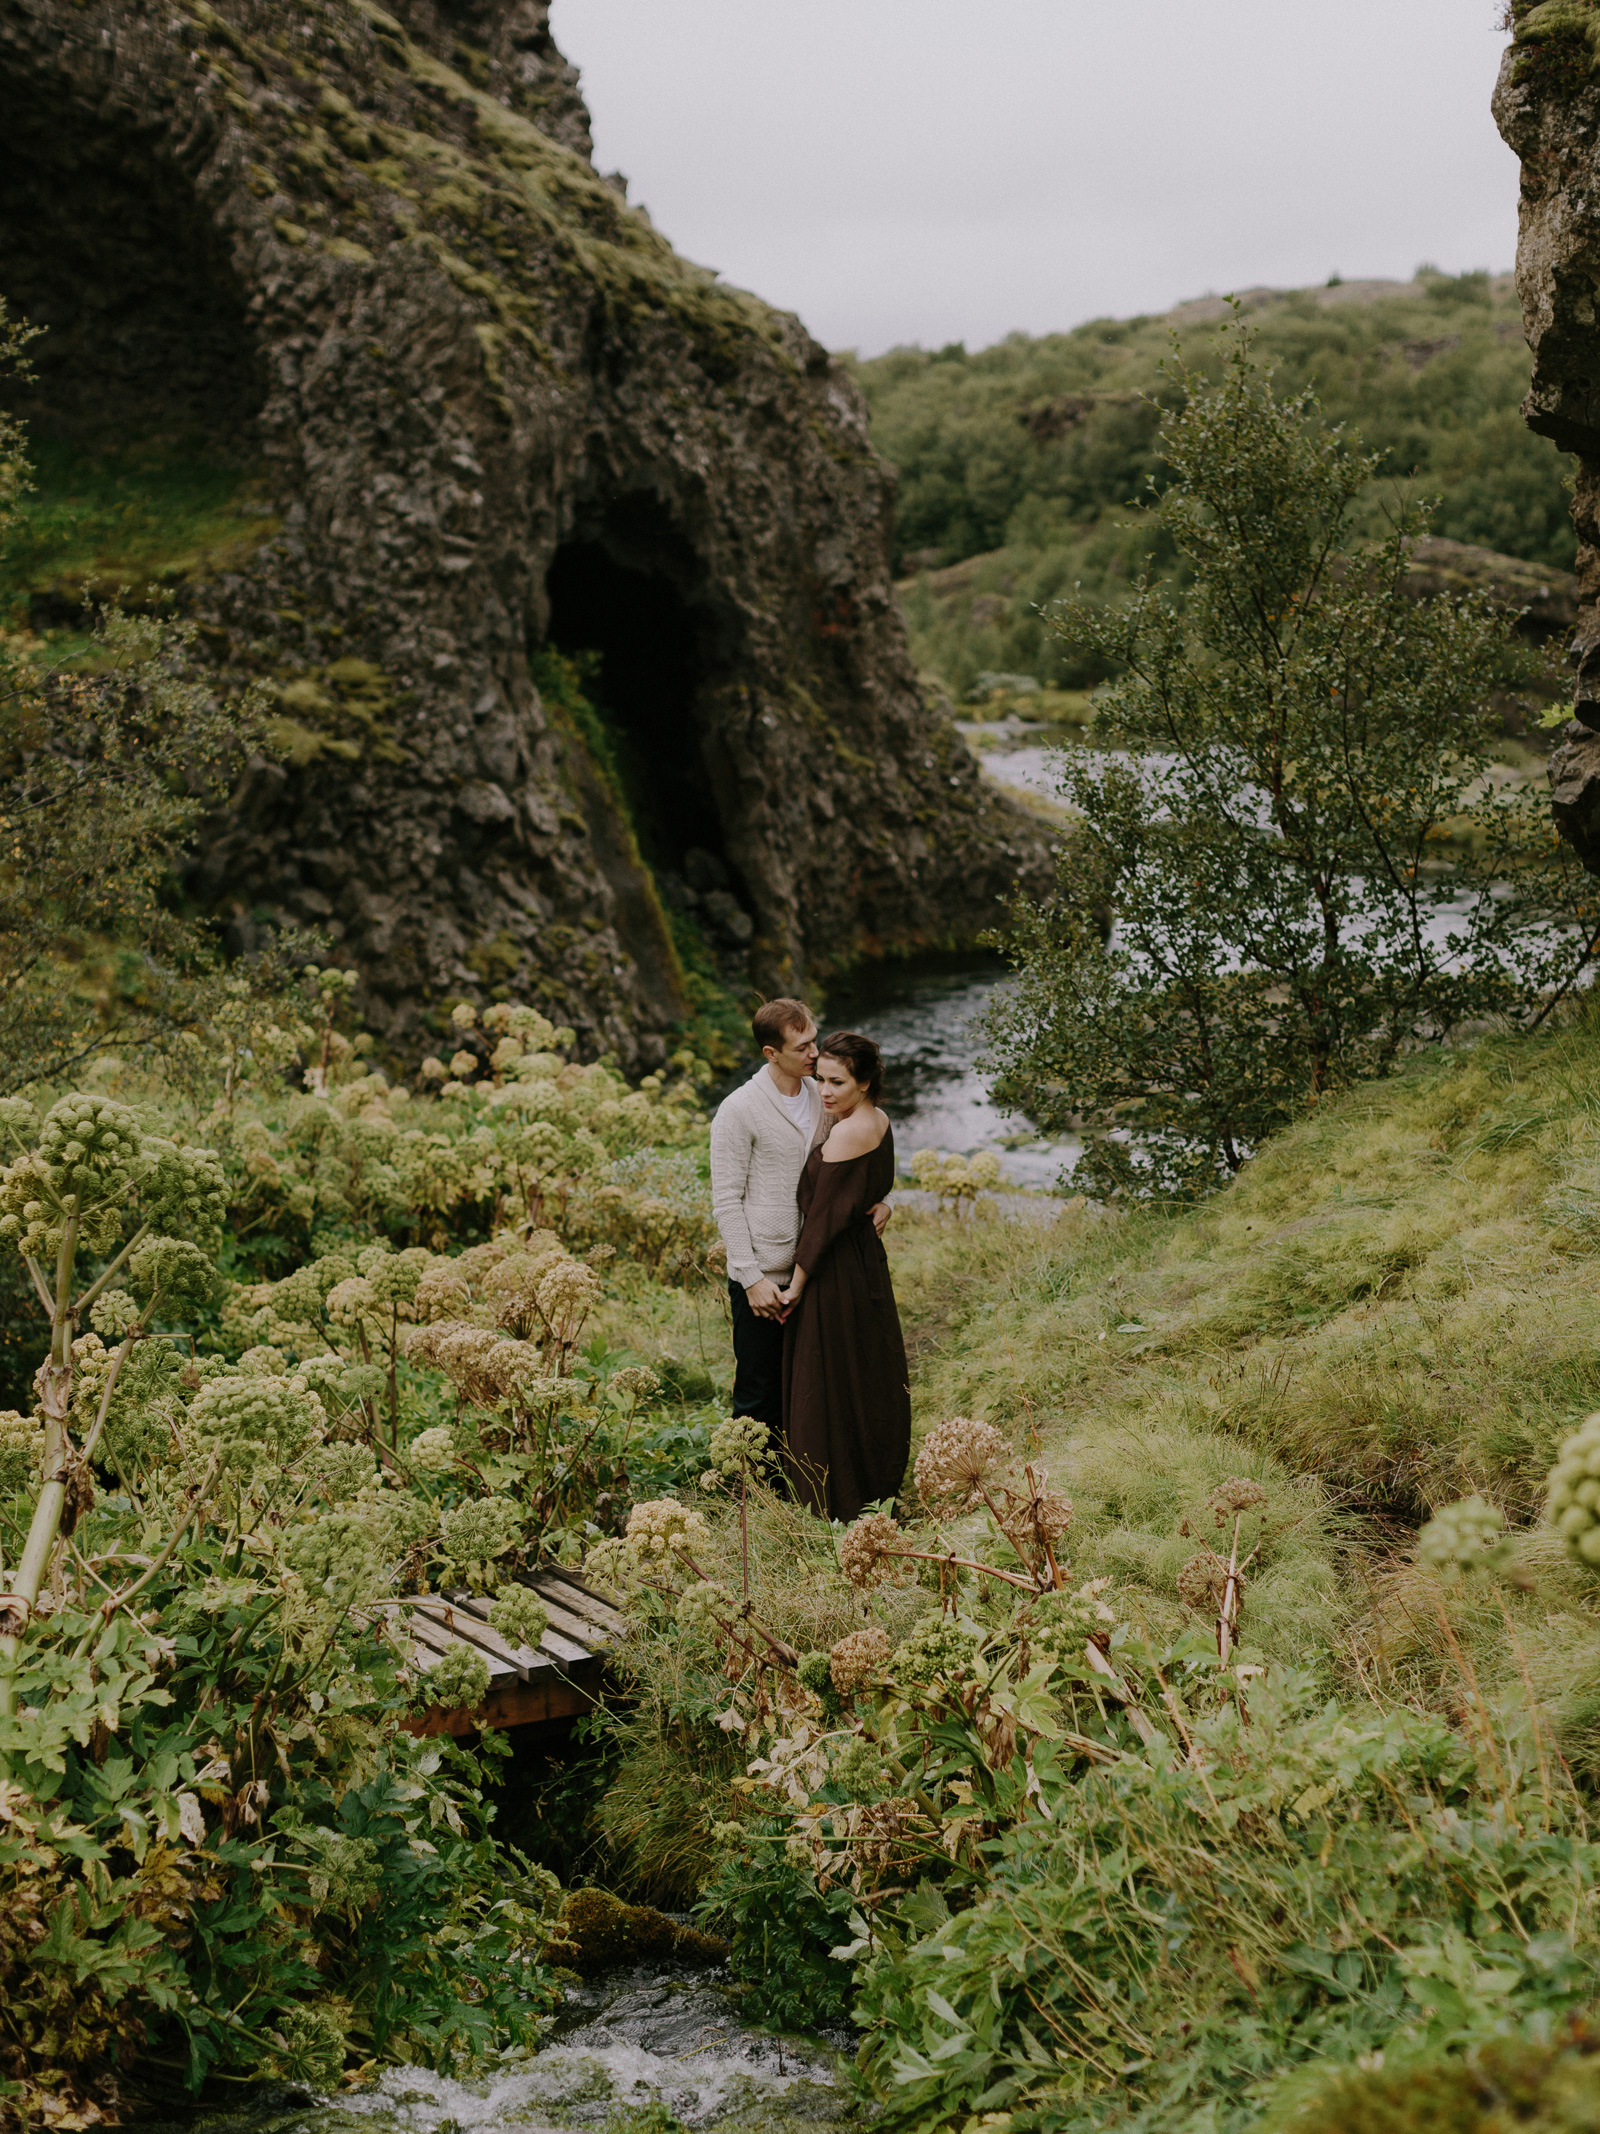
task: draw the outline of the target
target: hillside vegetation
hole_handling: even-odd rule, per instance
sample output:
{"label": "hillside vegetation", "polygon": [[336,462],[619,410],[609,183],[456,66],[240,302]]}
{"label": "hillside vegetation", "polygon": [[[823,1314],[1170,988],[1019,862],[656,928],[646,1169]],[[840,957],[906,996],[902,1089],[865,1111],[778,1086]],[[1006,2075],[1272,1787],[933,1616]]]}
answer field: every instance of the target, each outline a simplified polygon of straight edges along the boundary
{"label": "hillside vegetation", "polygon": [[[1165,358],[1177,333],[1189,364],[1213,368],[1209,339],[1225,309],[1221,299],[1202,299],[1162,316],[1093,321],[1066,334],[1010,337],[984,351],[899,349],[855,366],[870,407],[874,441],[901,473],[895,525],[896,564],[919,663],[964,695],[982,670],[1031,673],[1048,686],[1083,687],[1101,674],[1050,639],[1034,609],[1077,583],[1111,598],[1135,576],[1153,540],[1129,508],[1162,473],[1156,448]],[[1525,428],[1518,411],[1530,368],[1511,276],[1421,274],[1412,284],[1352,283],[1288,293],[1247,291],[1243,303],[1284,392],[1312,382],[1329,419],[1355,427],[1396,484],[1438,499],[1433,533],[1565,571],[1575,555],[1563,456]],[[1172,560],[1156,547],[1158,569]]]}
{"label": "hillside vegetation", "polygon": [[[1600,1264],[1600,1115],[1592,1097],[1598,1029],[1588,1013],[1537,1039],[1485,1039],[1343,1095],[1273,1140],[1231,1186],[1194,1213],[1109,1215],[1077,1201],[1048,1225],[902,1211],[888,1235],[912,1356],[918,1462],[898,1524],[867,1517],[840,1539],[757,1491],[749,1509],[753,1616],[800,1658],[778,1665],[737,1603],[742,1576],[738,1509],[707,1496],[676,1572],[658,1556],[635,1573],[637,1704],[616,1705],[592,1870],[721,1926],[757,2012],[805,2024],[855,2005],[863,2079],[894,2127],[935,2128],[994,2112],[1037,2134],[1196,2134],[1306,2124],[1363,2134],[1416,2123],[1436,2093],[1454,2100],[1443,2126],[1487,2134],[1500,2069],[1535,2114],[1596,2090],[1587,2014],[1600,1983],[1600,1860],[1586,1820],[1600,1758],[1600,1613],[1593,1576],[1545,1523],[1546,1474],[1600,1393],[1593,1329]],[[1038,1544],[1013,1513],[1030,1492],[1064,1587],[1029,1597]],[[1244,1606],[1221,1639],[1216,1571],[1237,1525]],[[693,1345],[692,1305],[665,1299],[644,1351]],[[1145,1716],[1118,1706],[1108,1667]],[[1085,1627],[1107,1663],[1084,1665]]]}

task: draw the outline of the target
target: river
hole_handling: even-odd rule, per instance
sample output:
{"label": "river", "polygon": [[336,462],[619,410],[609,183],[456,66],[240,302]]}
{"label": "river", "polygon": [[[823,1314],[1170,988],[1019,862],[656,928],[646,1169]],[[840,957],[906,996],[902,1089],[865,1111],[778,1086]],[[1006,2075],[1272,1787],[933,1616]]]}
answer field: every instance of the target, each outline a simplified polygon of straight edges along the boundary
{"label": "river", "polygon": [[[1004,1111],[995,1101],[979,1064],[984,1048],[974,1022],[1011,979],[998,956],[929,954],[860,966],[828,990],[825,1012],[827,1028],[852,1027],[875,1039],[885,1055],[884,1106],[894,1123],[897,1150],[902,1167],[917,1150],[927,1147],[965,1155],[989,1148],[999,1156],[1004,1176],[1014,1185],[1044,1192],[1058,1189],[1082,1147],[1076,1136],[1041,1137],[1025,1117]],[[1072,729],[1030,727],[1014,719],[1000,724],[961,726],[990,778],[1044,800],[1055,794],[1054,754],[1076,736]]]}
{"label": "river", "polygon": [[1015,1185],[1050,1191],[1075,1160],[1080,1145],[1075,1137],[1041,1138],[1025,1118],[1004,1111],[995,1101],[979,1064],[983,1049],[974,1021],[1011,980],[997,956],[926,955],[860,966],[828,990],[825,1017],[826,1028],[852,1027],[875,1039],[885,1055],[884,1107],[894,1124],[897,1150],[902,1167],[917,1150],[929,1147],[964,1154],[990,1148],[998,1154],[1004,1175]]}

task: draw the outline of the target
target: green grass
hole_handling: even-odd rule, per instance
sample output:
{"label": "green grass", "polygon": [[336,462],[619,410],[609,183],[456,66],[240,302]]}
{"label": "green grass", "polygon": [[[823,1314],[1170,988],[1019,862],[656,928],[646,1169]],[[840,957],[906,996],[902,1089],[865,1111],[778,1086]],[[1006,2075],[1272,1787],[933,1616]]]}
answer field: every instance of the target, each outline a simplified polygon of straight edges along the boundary
{"label": "green grass", "polygon": [[[1268,1144],[1229,1188],[1189,1215],[1106,1215],[1079,1204],[1048,1225],[899,1213],[888,1237],[908,1337],[918,1432],[950,1414],[977,1414],[1002,1426],[1075,1497],[1074,1567],[1115,1580],[1117,1609],[1165,1629],[1183,1620],[1176,1573],[1196,1545],[1177,1531],[1221,1475],[1247,1472],[1267,1486],[1268,1546],[1246,1595],[1243,1640],[1256,1654],[1323,1668],[1350,1693],[1433,1707],[1465,1725],[1480,1694],[1511,1728],[1536,1727],[1586,1783],[1600,1777],[1600,1597],[1540,1522],[1547,1473],[1561,1439],[1600,1398],[1600,1018],[1589,1009],[1563,1029],[1529,1039],[1487,1037],[1333,1101]],[[1504,1506],[1516,1541],[1513,1584],[1461,1582],[1413,1563],[1414,1532],[1436,1507],[1478,1490]]]}
{"label": "green grass", "polygon": [[925,1407],[970,1412],[980,1402],[994,1419],[1052,1436],[1161,1411],[1283,1461],[1372,1512],[1415,1522],[1440,1503],[1479,1488],[1531,1519],[1556,1442],[1576,1417],[1600,1403],[1600,1087],[1600,1022],[1588,1013],[1563,1030],[1531,1039],[1488,1039],[1348,1093],[1270,1142],[1229,1189],[1189,1216],[1069,1214],[1040,1235],[997,1224],[952,1236],[902,1225],[897,1270],[914,1318],[943,1284],[948,1322],[925,1356],[917,1393]]}
{"label": "green grass", "polygon": [[35,480],[0,554],[0,615],[16,623],[64,623],[90,586],[109,592],[126,585],[135,600],[147,599],[195,575],[228,567],[257,547],[278,525],[260,504],[258,480],[250,471],[211,456],[133,445],[120,452],[85,454],[59,442],[41,441],[31,444]]}
{"label": "green grass", "polygon": [[[1451,1600],[1495,1679],[1528,1671],[1583,1737],[1575,1751],[1600,1770],[1600,1696],[1571,1687],[1600,1673],[1573,1657],[1600,1644],[1587,1588],[1537,1528],[1547,1472],[1561,1438],[1600,1398],[1600,1015],[1588,1011],[1561,1030],[1533,1038],[1487,1038],[1336,1099],[1268,1144],[1228,1189],[1189,1215],[1111,1215],[1071,1202],[1049,1225],[899,1211],[886,1236],[909,1347],[918,1431],[953,1414],[979,1415],[1002,1426],[1075,1498],[1074,1559],[1085,1575],[1109,1575],[1153,1628],[1182,1621],[1176,1573],[1195,1547],[1177,1528],[1224,1475],[1248,1472],[1268,1487],[1268,1546],[1247,1600],[1245,1638],[1265,1653],[1314,1664],[1359,1638],[1399,1689],[1436,1682],[1443,1659],[1436,1582],[1408,1565],[1414,1529],[1440,1505],[1479,1490],[1502,1504],[1521,1535],[1527,1588],[1511,1598],[1515,1642],[1496,1600]],[[646,1313],[629,1302],[627,1340],[648,1360],[676,1356],[727,1389],[732,1367],[721,1300],[654,1290]]]}

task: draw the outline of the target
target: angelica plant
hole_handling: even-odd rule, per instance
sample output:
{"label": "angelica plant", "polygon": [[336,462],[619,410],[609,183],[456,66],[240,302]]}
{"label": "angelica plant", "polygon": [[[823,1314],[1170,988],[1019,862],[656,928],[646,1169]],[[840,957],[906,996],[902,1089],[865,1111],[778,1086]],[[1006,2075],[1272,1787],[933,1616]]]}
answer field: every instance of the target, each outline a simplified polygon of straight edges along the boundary
{"label": "angelica plant", "polygon": [[[64,1526],[68,1534],[93,1494],[89,1470],[124,1365],[159,1307],[201,1301],[215,1284],[214,1269],[200,1241],[210,1244],[221,1233],[225,1183],[214,1155],[144,1133],[131,1109],[103,1097],[75,1094],[61,1099],[41,1121],[28,1103],[15,1097],[0,1103],[0,1126],[18,1153],[0,1178],[0,1239],[19,1253],[50,1326],[48,1355],[37,1376],[43,1477],[19,1562],[0,1601],[0,1716],[14,1709],[14,1668],[18,1639],[33,1612]],[[143,1306],[115,1314],[122,1335],[104,1371],[100,1397],[81,1443],[72,1434],[76,1331],[123,1270],[144,1294]],[[103,1272],[79,1289],[80,1253],[105,1258]]]}

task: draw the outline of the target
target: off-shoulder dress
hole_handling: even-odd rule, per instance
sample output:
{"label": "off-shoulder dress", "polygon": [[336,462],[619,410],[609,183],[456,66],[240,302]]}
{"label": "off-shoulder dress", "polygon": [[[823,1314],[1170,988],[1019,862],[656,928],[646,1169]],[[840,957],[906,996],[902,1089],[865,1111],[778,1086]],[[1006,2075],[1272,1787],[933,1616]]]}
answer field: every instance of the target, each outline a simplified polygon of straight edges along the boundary
{"label": "off-shoulder dress", "polygon": [[820,1146],[807,1159],[797,1194],[803,1219],[795,1263],[808,1275],[797,1305],[785,1323],[783,1420],[787,1471],[796,1499],[833,1518],[852,1520],[866,1503],[894,1497],[900,1486],[909,1452],[911,1413],[907,1362],[886,1254],[867,1211],[893,1190],[895,1170],[892,1128],[875,1149],[843,1162],[825,1162]]}

